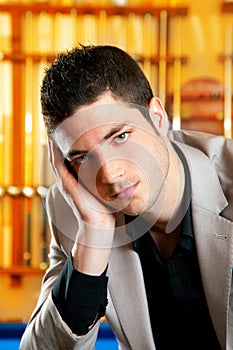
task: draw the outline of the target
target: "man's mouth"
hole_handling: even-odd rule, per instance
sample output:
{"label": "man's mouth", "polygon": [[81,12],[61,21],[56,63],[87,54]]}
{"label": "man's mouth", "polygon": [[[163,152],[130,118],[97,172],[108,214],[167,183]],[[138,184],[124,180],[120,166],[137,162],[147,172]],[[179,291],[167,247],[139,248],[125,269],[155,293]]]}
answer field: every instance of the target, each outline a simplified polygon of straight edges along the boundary
{"label": "man's mouth", "polygon": [[132,197],[137,188],[139,184],[139,182],[135,183],[134,185],[126,187],[117,192],[113,195],[112,194],[112,198],[122,200],[133,198]]}

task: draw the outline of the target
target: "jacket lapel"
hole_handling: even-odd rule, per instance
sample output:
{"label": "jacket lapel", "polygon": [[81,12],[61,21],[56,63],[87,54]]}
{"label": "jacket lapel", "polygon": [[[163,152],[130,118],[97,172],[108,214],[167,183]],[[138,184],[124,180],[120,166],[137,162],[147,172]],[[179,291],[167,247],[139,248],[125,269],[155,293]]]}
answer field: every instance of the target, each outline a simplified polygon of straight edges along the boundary
{"label": "jacket lapel", "polygon": [[150,322],[147,301],[140,260],[136,252],[132,249],[132,245],[128,244],[117,248],[113,248],[109,265],[109,290],[112,302],[119,318],[121,325],[131,349],[143,350],[148,349],[152,350],[155,349],[153,337]]}

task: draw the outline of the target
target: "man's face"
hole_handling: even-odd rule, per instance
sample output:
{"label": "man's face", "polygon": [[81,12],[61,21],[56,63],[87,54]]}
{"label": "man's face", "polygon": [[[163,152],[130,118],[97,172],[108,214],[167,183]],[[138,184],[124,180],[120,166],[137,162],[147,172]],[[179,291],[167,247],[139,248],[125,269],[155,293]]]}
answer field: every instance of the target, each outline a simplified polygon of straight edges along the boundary
{"label": "man's face", "polygon": [[169,168],[169,156],[164,139],[158,132],[142,115],[136,106],[118,103],[111,97],[107,95],[94,104],[81,108],[71,117],[66,119],[55,131],[53,138],[65,157],[70,161],[71,165],[76,172],[81,183],[96,197],[117,212],[122,212],[129,215],[137,215],[144,212],[148,212],[164,188],[166,178]]}

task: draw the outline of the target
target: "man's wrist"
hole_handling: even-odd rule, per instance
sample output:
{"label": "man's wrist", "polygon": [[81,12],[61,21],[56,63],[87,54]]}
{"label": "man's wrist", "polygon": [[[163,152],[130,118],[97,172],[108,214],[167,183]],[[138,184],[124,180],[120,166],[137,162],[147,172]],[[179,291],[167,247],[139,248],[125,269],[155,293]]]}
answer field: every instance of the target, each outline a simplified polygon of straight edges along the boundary
{"label": "man's wrist", "polygon": [[78,243],[75,243],[71,251],[72,261],[74,269],[84,274],[89,275],[96,276],[100,276],[107,267],[111,249],[103,248],[98,248],[92,247]]}

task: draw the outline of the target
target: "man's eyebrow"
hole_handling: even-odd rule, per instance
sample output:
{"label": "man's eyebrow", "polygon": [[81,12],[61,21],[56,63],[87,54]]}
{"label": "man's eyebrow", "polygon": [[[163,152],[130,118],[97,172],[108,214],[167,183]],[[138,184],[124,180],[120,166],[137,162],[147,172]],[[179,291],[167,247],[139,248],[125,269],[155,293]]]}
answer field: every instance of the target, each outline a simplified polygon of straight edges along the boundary
{"label": "man's eyebrow", "polygon": [[66,159],[67,157],[68,159],[78,155],[83,155],[89,152],[85,150],[81,150],[71,149],[71,151],[70,149],[66,155]]}
{"label": "man's eyebrow", "polygon": [[127,124],[123,123],[119,125],[118,126],[111,129],[103,138],[104,141],[108,140],[111,137],[116,133],[120,132],[126,125]]}
{"label": "man's eyebrow", "polygon": [[[102,141],[106,141],[107,140],[115,134],[119,132],[128,124],[125,123],[123,123],[117,126],[118,127],[113,127],[102,139]],[[70,149],[67,154],[66,157],[68,159],[78,155],[83,155],[88,153],[90,151],[84,150]]]}

